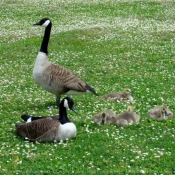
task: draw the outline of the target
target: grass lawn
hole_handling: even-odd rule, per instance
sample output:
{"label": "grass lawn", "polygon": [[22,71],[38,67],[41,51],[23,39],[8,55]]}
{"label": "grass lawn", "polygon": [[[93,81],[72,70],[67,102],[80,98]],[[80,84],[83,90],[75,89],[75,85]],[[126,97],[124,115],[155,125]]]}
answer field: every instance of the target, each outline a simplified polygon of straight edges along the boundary
{"label": "grass lawn", "polygon": [[[147,111],[155,106],[164,103],[168,105],[171,110],[175,113],[175,0],[56,0],[1,0],[0,5],[0,63],[1,76],[0,87],[1,96],[0,109],[0,174],[62,174],[66,175],[73,174],[134,174],[138,173],[149,174],[175,174],[175,118],[160,122],[152,120],[147,117]],[[125,88],[130,88],[133,92],[135,112],[142,116],[139,124],[125,128],[120,128],[114,125],[106,126],[98,126],[91,121],[94,115],[105,109],[111,109],[118,113],[125,110],[130,103],[123,103],[107,102],[91,94],[73,96],[78,114],[68,111],[69,118],[76,124],[78,132],[75,139],[61,143],[43,143],[37,144],[26,142],[15,134],[15,124],[22,121],[20,117],[23,113],[34,115],[56,115],[59,109],[47,107],[55,105],[55,96],[45,91],[34,82],[32,75],[35,60],[39,50],[44,31],[43,27],[36,27],[32,25],[44,17],[49,17],[53,24],[49,47],[49,59],[54,63],[60,64],[68,68],[94,88],[100,96],[110,92],[121,91]]]}

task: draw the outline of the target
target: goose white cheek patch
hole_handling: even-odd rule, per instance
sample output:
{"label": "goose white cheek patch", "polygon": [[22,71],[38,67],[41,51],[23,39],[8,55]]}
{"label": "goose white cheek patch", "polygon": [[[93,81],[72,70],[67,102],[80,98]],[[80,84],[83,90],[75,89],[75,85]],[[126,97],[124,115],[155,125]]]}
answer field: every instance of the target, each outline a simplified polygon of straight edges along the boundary
{"label": "goose white cheek patch", "polygon": [[47,27],[49,25],[50,21],[51,20],[46,20],[43,24],[42,26]]}
{"label": "goose white cheek patch", "polygon": [[69,108],[68,102],[66,98],[64,101],[64,106],[65,108]]}

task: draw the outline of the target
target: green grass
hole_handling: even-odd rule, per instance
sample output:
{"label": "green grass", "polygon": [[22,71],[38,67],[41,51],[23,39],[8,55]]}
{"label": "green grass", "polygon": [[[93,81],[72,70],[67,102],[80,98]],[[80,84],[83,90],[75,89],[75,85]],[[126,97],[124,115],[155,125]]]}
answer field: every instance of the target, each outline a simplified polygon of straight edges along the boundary
{"label": "green grass", "polygon": [[[1,29],[0,34],[0,72],[1,76],[0,87],[1,96],[0,109],[0,174],[94,174],[130,174],[134,173],[157,174],[174,174],[175,145],[174,141],[175,133],[175,119],[159,122],[147,118],[147,111],[158,104],[166,103],[174,113],[175,109],[175,72],[175,4],[174,0],[93,0],[80,0],[64,1],[52,0],[48,1],[26,0],[9,0],[0,2]],[[133,92],[135,110],[141,117],[140,124],[124,128],[119,128],[113,125],[107,126],[98,126],[91,122],[92,117],[97,113],[105,109],[111,109],[118,113],[125,110],[129,103],[122,103],[106,102],[93,95],[70,96],[74,99],[78,114],[68,111],[71,120],[76,124],[78,132],[75,139],[61,143],[45,143],[35,144],[26,142],[15,134],[15,123],[22,122],[20,116],[24,113],[35,115],[53,115],[59,113],[56,108],[48,109],[48,106],[55,104],[55,96],[45,91],[34,82],[32,72],[36,56],[39,50],[44,31],[43,27],[35,27],[31,25],[45,17],[49,17],[53,23],[52,33],[49,45],[49,61],[65,66],[90,85],[95,88],[98,94],[102,95],[109,92],[121,91],[128,86]]]}

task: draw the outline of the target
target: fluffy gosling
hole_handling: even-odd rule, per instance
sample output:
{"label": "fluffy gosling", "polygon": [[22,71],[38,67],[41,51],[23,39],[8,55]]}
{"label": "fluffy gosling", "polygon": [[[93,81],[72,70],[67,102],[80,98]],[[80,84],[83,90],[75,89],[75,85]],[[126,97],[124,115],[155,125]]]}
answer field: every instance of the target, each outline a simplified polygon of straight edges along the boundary
{"label": "fluffy gosling", "polygon": [[128,101],[132,102],[133,100],[133,98],[131,94],[132,94],[132,92],[129,88],[125,88],[122,92],[115,92],[111,93],[101,96],[101,98],[106,100],[113,101],[121,102],[124,101]]}
{"label": "fluffy gosling", "polygon": [[156,120],[165,120],[171,118],[173,115],[172,111],[168,108],[166,104],[162,104],[164,105],[158,105],[154,107],[155,108],[149,110],[147,114],[148,116],[148,117],[152,118]]}
{"label": "fluffy gosling", "polygon": [[134,113],[133,110],[132,106],[128,106],[127,111],[125,112],[123,112],[117,115],[115,123],[117,126],[124,127],[138,123],[140,119],[140,116]]}
{"label": "fluffy gosling", "polygon": [[111,123],[115,122],[115,117],[116,117],[115,113],[111,110],[106,110],[104,111],[103,111],[97,114],[93,117],[93,121],[98,124],[101,125],[107,124],[111,124]]}

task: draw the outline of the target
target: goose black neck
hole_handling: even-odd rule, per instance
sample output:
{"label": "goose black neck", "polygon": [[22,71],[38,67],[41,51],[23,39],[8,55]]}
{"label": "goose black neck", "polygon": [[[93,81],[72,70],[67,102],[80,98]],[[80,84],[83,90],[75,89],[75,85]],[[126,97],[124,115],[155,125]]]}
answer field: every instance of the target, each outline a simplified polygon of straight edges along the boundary
{"label": "goose black neck", "polygon": [[42,52],[48,54],[48,45],[50,37],[51,29],[52,25],[51,21],[50,23],[45,29],[45,31],[43,39],[41,45],[40,52]]}
{"label": "goose black neck", "polygon": [[71,122],[67,116],[67,110],[63,105],[61,102],[59,109],[59,120],[61,124],[65,124],[66,123]]}

